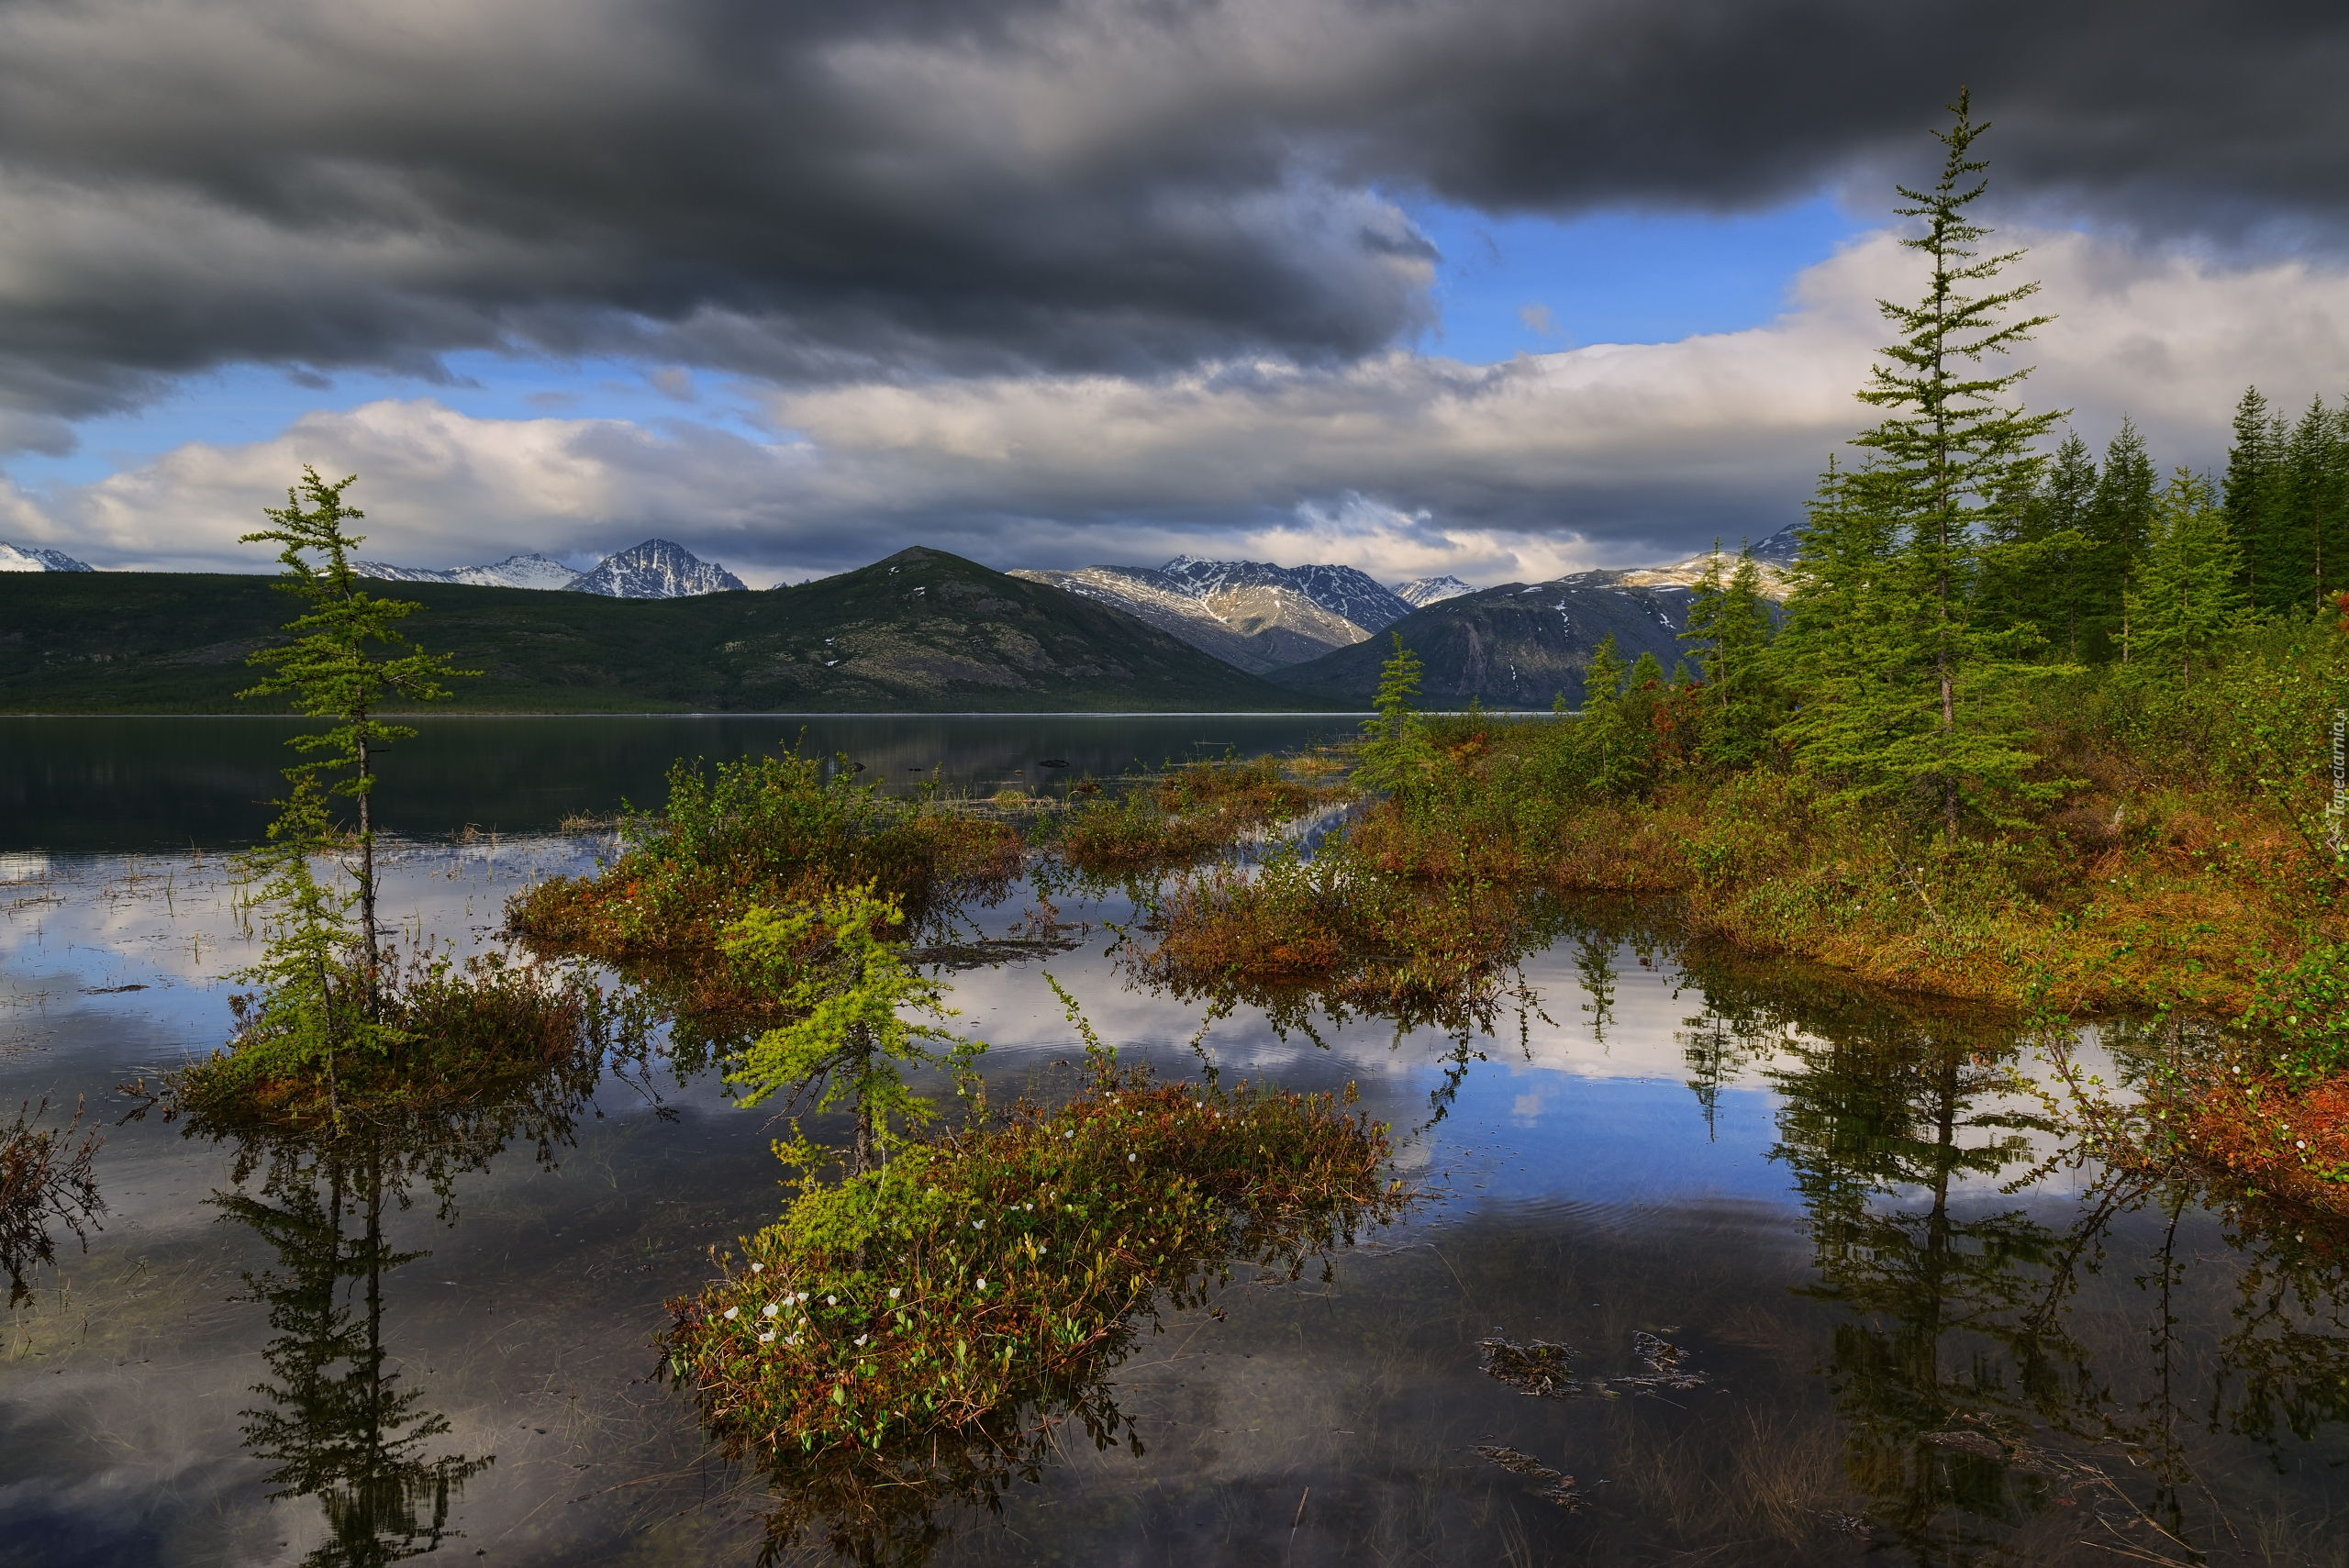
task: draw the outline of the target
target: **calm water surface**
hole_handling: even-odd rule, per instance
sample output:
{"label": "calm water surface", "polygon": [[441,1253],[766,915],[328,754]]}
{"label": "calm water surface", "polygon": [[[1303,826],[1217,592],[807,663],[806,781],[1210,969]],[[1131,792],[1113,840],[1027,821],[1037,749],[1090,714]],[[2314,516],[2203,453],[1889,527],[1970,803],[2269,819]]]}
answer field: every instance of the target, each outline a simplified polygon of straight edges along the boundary
{"label": "calm water surface", "polygon": [[[1525,992],[1467,1040],[1316,1014],[1310,1034],[1238,1007],[1200,1045],[1221,1071],[1321,1089],[1356,1082],[1428,1195],[1406,1219],[1297,1281],[1237,1279],[1210,1313],[1170,1313],[1108,1381],[1133,1440],[1099,1451],[1074,1432],[990,1513],[940,1500],[930,1561],[959,1563],[1776,1562],[2342,1562],[2349,1554],[2349,1354],[2337,1238],[2297,1221],[2208,1207],[2191,1192],[2124,1193],[2070,1165],[2016,1080],[2035,1060],[1996,1023],[1900,1007],[1761,968],[1672,958],[1666,944],[1593,917],[1528,964]],[[116,1088],[218,1044],[228,1020],[222,975],[255,951],[216,851],[250,829],[230,796],[270,785],[259,728],[166,730],[106,720],[142,749],[107,762],[101,727],[28,763],[7,730],[9,787],[47,802],[39,830],[11,815],[0,891],[0,1100],[85,1105],[103,1132],[104,1229],[29,1278],[0,1352],[0,1563],[383,1563],[414,1553],[505,1563],[751,1563],[766,1547],[764,1480],[715,1461],[681,1398],[650,1378],[662,1302],[706,1277],[707,1252],[773,1219],[779,1197],[767,1116],[733,1107],[708,1079],[603,1077],[339,1162],[185,1135]],[[489,940],[506,897],[537,878],[592,868],[597,839],[531,831],[457,844],[449,830],[487,818],[525,826],[655,791],[667,755],[760,744],[759,722],[618,720],[436,727],[393,868],[387,918],[462,944]],[[1205,1008],[1137,987],[1100,924],[1131,913],[1115,902],[1061,911],[1096,929],[1048,966],[1120,1051],[1190,1074]],[[1037,961],[952,976],[996,1095],[1059,1092],[1074,1048]],[[914,721],[843,730],[819,744],[983,776],[1015,759],[1079,758],[1082,721]],[[1633,1372],[1639,1334],[1680,1345],[1695,1386],[1620,1397],[1528,1398],[1482,1371],[1483,1339],[1569,1342],[1595,1379]],[[1196,742],[1262,750],[1275,732],[1154,719],[1096,740],[1098,772]],[[1579,1512],[1480,1451],[1503,1449],[1575,1479]],[[141,814],[208,778],[212,806],[156,831]],[[562,798],[518,805],[540,768],[562,768]],[[1008,932],[1030,901],[1019,895],[979,918]],[[784,1561],[827,1559],[822,1539],[777,1549]],[[469,766],[495,809],[466,810]]]}
{"label": "calm water surface", "polygon": [[[1088,773],[1103,778],[1174,761],[1290,749],[1354,724],[1342,716],[1192,715],[1050,716],[421,717],[411,721],[419,733],[384,755],[377,802],[392,829],[423,837],[475,828],[511,834],[551,830],[573,814],[609,815],[625,800],[658,805],[668,768],[679,757],[718,761],[801,747],[817,757],[842,755],[893,789],[911,789],[933,778],[949,789],[991,795],[1006,787],[1044,793]],[[282,794],[286,738],[308,728],[295,718],[244,717],[0,718],[0,850],[95,851],[233,846],[256,841],[274,813],[267,803]]]}

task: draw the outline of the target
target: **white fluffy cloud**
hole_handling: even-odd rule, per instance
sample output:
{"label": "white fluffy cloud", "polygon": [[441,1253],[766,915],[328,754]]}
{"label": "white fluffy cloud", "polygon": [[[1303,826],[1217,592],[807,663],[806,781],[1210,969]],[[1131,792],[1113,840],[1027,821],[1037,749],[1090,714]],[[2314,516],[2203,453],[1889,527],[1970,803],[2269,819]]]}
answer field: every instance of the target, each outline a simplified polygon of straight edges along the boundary
{"label": "white fluffy cloud", "polygon": [[[1873,302],[1914,293],[1919,264],[1883,233],[1801,274],[1780,319],[1752,329],[1657,345],[1601,345],[1481,367],[1398,351],[1322,370],[1275,361],[1229,361],[1164,377],[1012,376],[766,390],[764,442],[682,420],[653,428],[613,420],[477,420],[426,400],[306,417],[273,440],[234,449],[195,445],[53,500],[34,536],[114,565],[254,566],[232,542],[305,462],[362,474],[374,553],[424,566],[464,563],[526,548],[575,555],[662,533],[764,582],[852,566],[914,541],[956,550],[996,566],[1154,562],[1177,551],[1353,562],[1388,578],[1448,572],[1485,583],[1655,559],[1724,537],[1760,537],[1798,518],[1814,473],[1867,414],[1852,397],[1885,330]],[[2031,406],[2074,408],[2076,427],[2099,446],[2126,410],[2145,428],[2158,461],[2209,464],[2223,456],[2227,412],[2243,385],[2255,382],[2286,406],[2349,389],[2349,273],[2297,261],[2239,269],[2059,232],[2037,237],[2023,272],[2045,281],[2039,304],[2060,316],[2032,348]]]}

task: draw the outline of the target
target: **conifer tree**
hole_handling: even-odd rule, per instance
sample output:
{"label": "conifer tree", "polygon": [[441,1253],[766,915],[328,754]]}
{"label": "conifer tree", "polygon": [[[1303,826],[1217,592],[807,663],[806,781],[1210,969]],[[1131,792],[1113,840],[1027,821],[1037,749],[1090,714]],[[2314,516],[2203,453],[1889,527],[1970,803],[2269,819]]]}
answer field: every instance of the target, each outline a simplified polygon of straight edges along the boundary
{"label": "conifer tree", "polygon": [[2127,415],[2107,450],[2085,526],[2099,552],[2087,607],[2084,653],[2090,661],[2108,662],[2120,657],[2125,621],[2123,594],[2129,574],[2149,539],[2158,502],[2159,482],[2143,437]]}
{"label": "conifer tree", "polygon": [[1434,756],[1424,721],[1417,710],[1423,665],[1418,655],[1405,645],[1398,634],[1392,634],[1393,652],[1382,666],[1381,683],[1374,698],[1377,716],[1364,724],[1364,741],[1356,775],[1364,784],[1401,794],[1425,783],[1427,764]]}
{"label": "conifer tree", "polygon": [[1873,454],[1867,469],[1845,481],[1841,506],[1876,515],[1898,544],[1878,558],[1863,581],[1872,612],[1858,623],[1870,669],[1863,682],[1839,681],[1841,699],[1865,705],[1850,720],[1817,714],[1798,730],[1810,763],[1840,773],[1848,790],[1863,795],[1912,795],[1938,805],[1947,831],[1955,833],[1963,788],[1969,780],[2012,789],[2036,758],[2022,750],[2009,687],[2030,638],[2018,630],[1982,624],[1976,605],[1989,536],[2012,526],[2007,515],[2030,496],[2044,461],[2032,447],[2064,414],[2031,414],[2005,400],[2030,368],[1995,371],[1983,361],[2012,351],[2052,317],[2008,319],[2008,311],[2037,292],[2037,285],[1990,286],[2022,252],[1985,253],[1978,245],[1991,231],[1966,214],[1987,187],[1973,145],[1988,128],[1972,121],[1969,96],[1962,91],[1950,129],[1933,133],[1946,151],[1940,180],[1928,191],[1898,188],[1909,204],[1896,212],[1921,222],[1922,232],[1901,242],[1931,261],[1930,284],[1918,304],[1877,303],[1898,334],[1857,395],[1885,416],[1853,441]]}
{"label": "conifer tree", "polygon": [[1899,532],[1887,511],[1867,500],[1869,471],[1848,473],[1831,456],[1809,506],[1791,577],[1786,625],[1770,651],[1772,670],[1797,705],[1780,730],[1807,767],[1863,797],[1882,793],[1881,761],[1903,738],[1932,721],[1936,695],[1915,680],[1916,650],[1905,626],[1907,606],[1898,580]]}
{"label": "conifer tree", "polygon": [[2241,584],[2241,553],[2209,479],[2180,467],[2165,494],[2154,534],[2134,574],[2128,597],[2134,663],[2150,673],[2175,673],[2182,684],[2190,684],[2198,667],[2206,667],[2211,648],[2240,620],[2248,598]]}
{"label": "conifer tree", "polygon": [[1637,733],[1625,708],[1623,688],[1627,673],[1610,633],[1594,650],[1583,672],[1583,701],[1574,737],[1586,779],[1601,793],[1612,793],[1636,783],[1643,770],[1644,737]]}
{"label": "conifer tree", "polygon": [[2283,456],[2289,432],[2282,418],[2272,417],[2268,402],[2255,386],[2247,388],[2236,406],[2223,495],[2224,519],[2240,554],[2240,579],[2247,604],[2254,609],[2271,609],[2297,600],[2300,584],[2292,568]]}
{"label": "conifer tree", "polygon": [[306,464],[298,488],[288,488],[286,507],[262,509],[274,527],[241,536],[241,542],[278,541],[284,572],[276,586],[306,602],[308,609],[284,628],[301,635],[292,644],[256,652],[248,662],[273,667],[270,674],[239,697],[290,693],[298,712],[337,721],[333,728],[295,737],[289,744],[315,758],[286,772],[298,784],[323,772],[339,773],[328,791],[353,800],[357,815],[355,881],[368,1017],[379,1012],[381,956],[378,940],[372,802],[377,755],[390,742],[415,735],[411,728],[383,723],[379,709],[389,699],[446,700],[440,679],[480,673],[453,670],[447,656],[423,653],[399,628],[397,624],[424,606],[413,602],[383,599],[368,593],[351,565],[351,553],[365,537],[347,535],[342,525],[365,515],[342,504],[355,475],[330,484]]}
{"label": "conifer tree", "polygon": [[1704,722],[1698,751],[1707,762],[1731,768],[1747,766],[1761,756],[1778,717],[1765,660],[1776,627],[1762,596],[1759,572],[1749,548],[1743,549],[1725,581],[1722,571],[1723,556],[1718,542],[1703,576],[1695,586],[1680,640],[1697,645],[1705,689],[1700,695]]}
{"label": "conifer tree", "polygon": [[[883,934],[905,922],[898,902],[868,885],[829,891],[813,906],[777,909],[754,905],[720,938],[723,950],[739,962],[763,968],[780,981],[776,1001],[794,1021],[763,1032],[729,1064],[729,1078],[748,1107],[783,1092],[790,1104],[811,1093],[817,1113],[845,1104],[855,1117],[849,1173],[862,1176],[901,1139],[896,1127],[913,1128],[937,1118],[937,1106],[907,1085],[903,1070],[907,1065],[943,1068],[963,1082],[986,1046],[913,1018],[951,1018],[943,985],[910,966]],[[802,1166],[816,1163],[818,1153],[803,1140],[777,1150]]]}
{"label": "conifer tree", "polygon": [[2336,409],[2328,409],[2321,398],[2314,398],[2291,432],[2281,455],[2278,490],[2279,534],[2288,543],[2288,555],[2279,562],[2276,604],[2295,613],[2310,605],[2321,611],[2336,584],[2349,581],[2343,514],[2349,506],[2349,397]]}
{"label": "conifer tree", "polygon": [[2075,663],[2079,660],[2084,622],[2088,618],[2098,581],[2107,565],[2088,526],[2098,476],[2095,462],[2076,432],[2070,432],[2022,505],[1998,508],[1985,527],[1986,557],[1980,609],[1989,625],[2032,628],[2049,640],[2059,657]]}

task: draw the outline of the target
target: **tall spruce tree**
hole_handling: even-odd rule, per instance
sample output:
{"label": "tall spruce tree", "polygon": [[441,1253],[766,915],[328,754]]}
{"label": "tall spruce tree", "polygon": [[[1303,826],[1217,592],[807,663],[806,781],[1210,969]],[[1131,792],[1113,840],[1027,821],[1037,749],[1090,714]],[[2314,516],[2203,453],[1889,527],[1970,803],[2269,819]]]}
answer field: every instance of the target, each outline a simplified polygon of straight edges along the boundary
{"label": "tall spruce tree", "polygon": [[2241,582],[2241,553],[2209,478],[2180,467],[2164,495],[2154,531],[2132,579],[2129,602],[2133,662],[2148,672],[2190,683],[2198,669],[2207,667],[2211,649],[2238,622],[2248,599]]}
{"label": "tall spruce tree", "polygon": [[2098,570],[2091,576],[2084,651],[2091,662],[2110,662],[2121,656],[2125,622],[2124,590],[2129,575],[2150,537],[2158,503],[2159,481],[2142,434],[2125,414],[2118,432],[2108,445],[2085,527],[2099,550]]}
{"label": "tall spruce tree", "polygon": [[2289,438],[2288,426],[2273,413],[2266,399],[2255,386],[2247,388],[2235,407],[2223,495],[2223,512],[2227,528],[2240,552],[2239,579],[2249,606],[2260,610],[2278,608],[2298,599],[2300,584],[2293,570],[2284,458]]}
{"label": "tall spruce tree", "polygon": [[2077,662],[2098,580],[2106,568],[2102,551],[2087,528],[2098,477],[2095,462],[2076,432],[2069,432],[2023,505],[1999,507],[1984,527],[1987,550],[1978,608],[1989,625],[2034,628],[2064,662]]}
{"label": "tall spruce tree", "polygon": [[[273,527],[241,536],[241,542],[277,541],[284,572],[275,586],[305,602],[306,612],[284,626],[297,640],[252,654],[248,662],[271,667],[271,673],[239,697],[290,693],[299,712],[335,722],[326,732],[296,736],[288,743],[312,759],[286,771],[298,785],[322,773],[336,775],[328,791],[353,800],[357,815],[355,882],[367,1017],[380,1012],[381,963],[372,803],[379,755],[388,743],[415,735],[411,728],[383,722],[380,709],[389,700],[434,701],[450,697],[440,680],[481,673],[453,669],[447,656],[422,652],[403,632],[399,624],[423,606],[373,595],[352,566],[351,555],[365,536],[350,536],[342,526],[365,515],[342,504],[355,475],[330,484],[306,464],[299,486],[288,489],[286,507],[262,509]],[[322,844],[290,846],[295,853],[321,850]]]}
{"label": "tall spruce tree", "polygon": [[2313,399],[2293,428],[2280,456],[2277,491],[2278,533],[2283,543],[2277,588],[2277,606],[2296,612],[2310,606],[2321,611],[2334,587],[2349,581],[2342,513],[2349,505],[2349,397],[2336,409],[2328,409],[2321,397]]}
{"label": "tall spruce tree", "polygon": [[[1898,189],[1909,205],[1895,211],[1921,224],[1921,232],[1901,243],[1930,261],[1929,285],[1917,304],[1877,303],[1899,334],[1857,395],[1885,416],[1854,440],[1873,461],[1842,484],[1839,504],[1879,519],[1883,551],[1871,561],[1812,571],[1860,570],[1871,612],[1862,626],[1874,686],[1840,682],[1840,700],[1863,704],[1853,723],[1816,712],[1795,733],[1809,764],[1838,773],[1847,793],[1870,797],[1906,795],[1932,801],[1954,835],[1967,782],[2016,789],[2036,757],[2023,750],[2010,687],[2030,637],[1976,616],[1976,595],[1994,535],[2013,527],[2007,514],[2026,503],[2045,461],[2032,447],[2065,413],[2030,414],[2006,399],[2030,368],[1993,371],[1984,360],[2012,351],[2052,317],[2008,317],[2039,285],[1990,286],[2023,252],[1984,252],[1978,244],[1992,232],[1967,214],[1987,186],[1973,146],[1988,128],[1972,121],[1969,95],[1961,91],[1950,129],[1933,132],[1946,151],[1940,179],[1930,190]],[[1812,706],[1839,697],[1813,690]]]}
{"label": "tall spruce tree", "polygon": [[1911,678],[1915,653],[1905,622],[1905,602],[1896,579],[1899,528],[1887,511],[1868,502],[1869,472],[1845,472],[1831,454],[1809,506],[1791,578],[1785,626],[1770,650],[1771,669],[1796,705],[1779,731],[1807,768],[1863,795],[1880,794],[1879,759],[1904,738],[1932,719],[1933,697]]}
{"label": "tall spruce tree", "polygon": [[1779,714],[1765,659],[1776,628],[1762,595],[1759,571],[1748,546],[1724,578],[1723,555],[1717,539],[1715,550],[1693,594],[1679,640],[1695,645],[1705,689],[1700,695],[1702,725],[1697,749],[1706,762],[1731,768],[1748,766],[1762,755]]}

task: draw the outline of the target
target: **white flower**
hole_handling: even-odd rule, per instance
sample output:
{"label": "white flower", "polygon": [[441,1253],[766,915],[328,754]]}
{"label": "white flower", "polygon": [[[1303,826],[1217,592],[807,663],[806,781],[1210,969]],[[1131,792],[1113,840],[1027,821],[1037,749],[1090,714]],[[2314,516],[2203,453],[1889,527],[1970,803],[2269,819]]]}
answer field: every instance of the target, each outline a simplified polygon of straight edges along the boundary
{"label": "white flower", "polygon": [[866,1344],[870,1335],[860,1335],[854,1342],[857,1346],[861,1347]]}
{"label": "white flower", "polygon": [[828,1306],[838,1306],[838,1299],[836,1296],[829,1296],[825,1298]]}
{"label": "white flower", "polygon": [[2305,1140],[2296,1140],[2296,1147],[2304,1150],[2307,1146]]}
{"label": "white flower", "polygon": [[781,1308],[776,1304],[769,1303],[762,1308],[762,1316],[771,1319],[778,1316]]}
{"label": "white flower", "polygon": [[759,1336],[761,1343],[771,1343],[777,1338],[777,1330],[771,1329]]}
{"label": "white flower", "polygon": [[1129,1162],[1135,1162],[1138,1157],[1133,1153],[1130,1152],[1127,1157]]}
{"label": "white flower", "polygon": [[894,1301],[899,1298],[901,1290],[897,1287],[892,1287],[888,1293],[889,1298]]}
{"label": "white flower", "polygon": [[987,1289],[987,1283],[983,1277],[976,1281],[978,1290],[983,1292]]}
{"label": "white flower", "polygon": [[758,1262],[752,1262],[751,1267],[753,1273],[763,1272],[763,1263]]}
{"label": "white flower", "polygon": [[739,1306],[727,1307],[722,1315],[726,1319],[732,1320],[738,1317],[740,1309]]}

